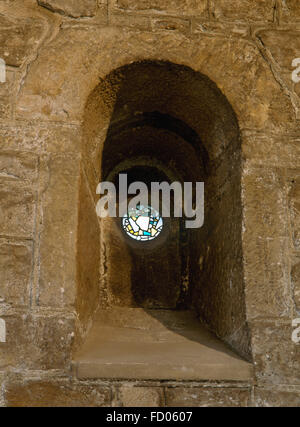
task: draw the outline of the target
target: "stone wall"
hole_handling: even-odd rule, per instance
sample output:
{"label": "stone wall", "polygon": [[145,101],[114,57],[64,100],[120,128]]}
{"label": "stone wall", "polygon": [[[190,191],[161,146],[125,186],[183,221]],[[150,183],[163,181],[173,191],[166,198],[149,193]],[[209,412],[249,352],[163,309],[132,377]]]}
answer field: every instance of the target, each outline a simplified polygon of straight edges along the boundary
{"label": "stone wall", "polygon": [[[220,405],[249,406],[300,405],[300,345],[292,341],[292,320],[300,317],[300,206],[300,84],[292,81],[292,61],[300,56],[300,7],[297,0],[9,0],[0,2],[0,55],[7,63],[7,82],[0,84],[0,316],[6,321],[7,343],[0,343],[0,406],[39,405],[134,405],[138,402],[155,406],[199,406]],[[78,264],[82,256],[76,245],[90,222],[97,231],[95,218],[86,218],[78,208],[80,201],[92,197],[88,192],[82,170],[81,126],[87,101],[101,79],[119,67],[141,60],[167,61],[186,66],[205,75],[214,82],[226,97],[236,114],[241,131],[242,151],[243,251],[246,315],[251,332],[251,350],[255,367],[254,384],[218,384],[82,382],[71,378],[70,364],[74,342],[86,332],[95,308],[81,306],[80,293],[85,291],[78,278]],[[92,285],[94,297],[98,291]],[[94,240],[94,249],[100,243]]]}

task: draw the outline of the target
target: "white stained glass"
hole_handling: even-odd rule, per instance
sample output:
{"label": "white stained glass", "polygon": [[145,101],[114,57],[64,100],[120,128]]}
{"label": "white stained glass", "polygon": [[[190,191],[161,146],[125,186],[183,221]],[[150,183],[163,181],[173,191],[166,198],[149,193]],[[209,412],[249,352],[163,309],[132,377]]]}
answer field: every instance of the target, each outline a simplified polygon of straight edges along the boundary
{"label": "white stained glass", "polygon": [[132,238],[139,241],[147,241],[152,240],[159,236],[163,228],[163,220],[157,211],[150,207],[139,206],[135,209],[131,210],[128,214],[124,215],[122,223],[124,231]]}
{"label": "white stained glass", "polygon": [[129,218],[129,224],[131,225],[134,232],[138,232],[139,231],[139,227],[135,221],[130,217]]}
{"label": "white stained glass", "polygon": [[148,231],[149,226],[150,222],[150,217],[140,216],[136,221],[137,226],[142,230],[144,231]]}

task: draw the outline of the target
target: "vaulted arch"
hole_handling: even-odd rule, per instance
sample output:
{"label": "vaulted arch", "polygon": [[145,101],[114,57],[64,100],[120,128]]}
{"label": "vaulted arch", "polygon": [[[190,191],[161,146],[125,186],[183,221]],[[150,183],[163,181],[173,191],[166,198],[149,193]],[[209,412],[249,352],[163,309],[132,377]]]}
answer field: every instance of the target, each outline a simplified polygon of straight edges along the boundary
{"label": "vaulted arch", "polygon": [[[130,64],[115,70],[105,77],[91,93],[86,104],[83,125],[83,166],[95,204],[97,200],[95,190],[99,181],[107,179],[114,170],[135,171],[137,167],[146,169],[155,165],[159,173],[178,177],[179,181],[205,181],[205,223],[202,229],[179,232],[181,226],[171,222],[170,228],[178,231],[166,237],[160,252],[162,265],[168,265],[160,274],[152,273],[152,284],[143,278],[149,264],[137,268],[137,263],[142,263],[146,255],[138,258],[118,228],[118,223],[111,219],[100,220],[101,247],[100,256],[100,293],[103,297],[102,306],[153,307],[194,310],[202,321],[217,335],[246,357],[250,355],[250,343],[246,317],[242,256],[241,157],[241,146],[238,122],[235,114],[227,99],[209,78],[187,67],[168,62],[147,60]],[[149,288],[141,291],[143,298],[137,297],[133,278],[137,275],[137,283]],[[180,266],[176,276],[172,275],[172,255],[175,264]],[[161,292],[161,282],[165,285],[166,295]],[[158,295],[165,301],[173,301],[169,305],[160,301]],[[177,288],[172,298],[169,290]]]}

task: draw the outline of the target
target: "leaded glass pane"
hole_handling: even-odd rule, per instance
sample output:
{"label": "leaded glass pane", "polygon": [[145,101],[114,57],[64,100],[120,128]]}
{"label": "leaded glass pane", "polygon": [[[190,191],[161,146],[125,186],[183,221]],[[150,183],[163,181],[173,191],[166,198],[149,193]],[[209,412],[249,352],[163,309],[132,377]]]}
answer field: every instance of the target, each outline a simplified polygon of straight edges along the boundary
{"label": "leaded glass pane", "polygon": [[147,241],[152,240],[159,236],[162,230],[163,226],[163,221],[158,212],[151,207],[138,206],[134,209],[127,213],[129,214],[124,215],[122,222],[123,228],[127,235],[136,240],[143,241]]}

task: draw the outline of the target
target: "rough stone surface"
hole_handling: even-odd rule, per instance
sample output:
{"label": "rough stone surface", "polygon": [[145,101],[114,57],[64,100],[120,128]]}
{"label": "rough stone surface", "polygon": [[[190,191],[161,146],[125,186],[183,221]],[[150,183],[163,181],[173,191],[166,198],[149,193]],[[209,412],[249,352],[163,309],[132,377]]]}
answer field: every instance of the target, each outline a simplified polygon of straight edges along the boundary
{"label": "rough stone surface", "polygon": [[55,315],[44,317],[24,313],[2,315],[2,318],[6,321],[7,339],[7,343],[0,343],[0,368],[17,367],[25,369],[62,369],[68,367],[70,358],[71,349],[74,333],[74,322],[72,318],[63,318]]}
{"label": "rough stone surface", "polygon": [[154,387],[146,387],[126,386],[122,386],[119,390],[119,398],[122,406],[127,407],[158,407],[162,406],[163,398],[163,392],[162,388]]}
{"label": "rough stone surface", "polygon": [[288,247],[286,239],[274,238],[270,238],[266,239],[254,236],[251,240],[250,237],[245,237],[244,245],[249,248],[249,252],[245,259],[245,275],[248,281],[246,291],[246,293],[249,297],[248,314],[249,318],[255,318],[260,317],[267,318],[275,314],[279,317],[288,317],[291,311],[290,298],[290,286],[288,276],[288,266],[285,261],[285,257]]}
{"label": "rough stone surface", "polygon": [[4,151],[0,153],[0,179],[4,179],[11,180],[14,182],[20,181],[20,180],[29,184],[36,182],[37,176],[38,160],[37,156],[28,152],[22,152],[12,151],[6,152]]}
{"label": "rough stone surface", "polygon": [[296,250],[300,250],[300,177],[299,173],[295,172],[291,173],[288,181],[288,198],[290,218],[292,238],[293,245]]}
{"label": "rough stone surface", "polygon": [[27,188],[14,181],[9,181],[0,180],[0,197],[1,201],[0,210],[0,234],[7,236],[18,236],[27,238],[32,237],[34,226],[36,195],[30,188]]}
{"label": "rough stone surface", "polygon": [[287,226],[285,222],[286,203],[285,196],[285,181],[280,170],[259,168],[244,169],[243,186],[246,219],[245,224],[248,234],[272,238],[283,237],[287,235]]}
{"label": "rough stone surface", "polygon": [[43,6],[54,12],[55,12],[75,18],[86,17],[90,17],[95,16],[97,8],[97,0],[67,0],[69,1],[61,0],[38,0],[39,5]]}
{"label": "rough stone surface", "polygon": [[4,395],[5,381],[6,377],[5,372],[0,371],[0,407],[4,407],[5,405]]}
{"label": "rough stone surface", "polygon": [[299,22],[300,20],[300,11],[299,4],[298,0],[282,0],[282,20],[285,22]]}
{"label": "rough stone surface", "polygon": [[246,0],[242,1],[236,0],[212,0],[212,13],[215,18],[220,20],[224,19],[233,20],[251,21],[260,22],[272,22],[274,18],[274,14],[275,0]]}
{"label": "rough stone surface", "polygon": [[300,139],[296,137],[284,137],[273,135],[264,135],[250,132],[243,135],[243,144],[242,146],[243,152],[247,165],[262,166],[267,166],[273,168],[292,167],[296,169],[300,167]]}
{"label": "rough stone surface", "polygon": [[254,393],[255,402],[257,407],[300,407],[300,388],[295,386],[281,386],[274,388],[255,388]]}
{"label": "rough stone surface", "polygon": [[[77,126],[49,125],[45,125],[36,122],[32,123],[27,123],[23,125],[17,124],[14,126],[0,126],[0,144],[4,151],[3,156],[7,156],[6,152],[10,150],[16,150],[16,152],[11,153],[18,159],[19,155],[18,151],[35,153],[39,154],[54,153],[78,153],[80,150],[80,130]],[[6,162],[2,167],[8,168]],[[28,170],[29,175],[33,174]],[[11,163],[11,159],[6,161]]]}
{"label": "rough stone surface", "polygon": [[[299,57],[299,53],[300,31],[283,31],[262,31],[258,33],[258,37],[262,40],[264,44],[271,53],[276,62],[284,69],[288,71],[293,71],[292,62],[295,58]],[[289,74],[288,78],[292,77]]]}
{"label": "rough stone surface", "polygon": [[166,406],[173,407],[247,407],[250,403],[250,389],[225,388],[219,387],[187,387],[183,388],[177,387],[179,388],[166,388]]}
{"label": "rough stone surface", "polygon": [[[141,402],[146,406],[299,406],[299,345],[292,341],[292,321],[300,316],[300,192],[300,84],[292,81],[292,61],[300,56],[300,0],[2,0],[0,4],[0,58],[5,59],[7,81],[0,84],[0,317],[6,321],[7,343],[0,343],[0,405],[23,406],[127,406]],[[221,339],[254,364],[256,388],[249,393],[253,383],[196,383],[129,380],[82,381],[68,379],[74,351],[88,333],[96,309],[115,305],[149,307],[149,294],[164,296],[164,305],[185,309],[196,309],[198,317]],[[143,263],[113,232],[107,242],[108,222],[97,220],[94,209],[96,184],[125,162],[127,168],[143,160],[173,179],[206,181],[205,227],[189,234],[181,230],[178,246],[166,245],[151,273],[151,261]],[[118,302],[110,292],[117,282]],[[141,280],[143,265],[147,265],[146,280]],[[154,152],[159,161],[153,164]],[[11,374],[17,370],[20,378]],[[134,282],[132,272],[138,273]]]}
{"label": "rough stone surface", "polygon": [[100,302],[99,290],[100,290],[99,280],[100,262],[100,229],[95,207],[94,201],[90,192],[86,178],[83,173],[81,176],[79,199],[80,197],[80,207],[79,214],[77,264],[77,275],[78,287],[76,299],[76,307],[82,324],[88,325]]}
{"label": "rough stone surface", "polygon": [[0,196],[1,200],[0,211],[0,235],[7,236],[26,237],[32,237],[34,227],[35,207],[37,195],[35,191],[35,187],[37,176],[37,157],[29,153],[19,152],[7,152],[3,151],[0,156]]}
{"label": "rough stone surface", "polygon": [[1,277],[0,288],[0,299],[6,303],[11,304],[14,306],[23,306],[28,304],[30,290],[32,259],[32,245],[30,244],[18,243],[10,244],[0,240],[0,273]]}
{"label": "rough stone surface", "polygon": [[157,17],[159,18],[154,18],[152,21],[152,26],[156,31],[164,30],[179,31],[183,33],[189,33],[190,31],[190,21],[186,19],[174,18],[163,18]]}
{"label": "rough stone surface", "polygon": [[7,120],[11,118],[11,113],[12,111],[10,102],[10,98],[6,97],[0,97],[0,120]]}
{"label": "rough stone surface", "polygon": [[300,257],[297,257],[294,261],[292,265],[291,274],[291,280],[293,292],[294,301],[296,309],[300,312]]}
{"label": "rough stone surface", "polygon": [[[221,86],[223,92],[227,97],[238,117],[242,126],[277,131],[295,128],[295,113],[290,99],[282,91],[267,65],[261,57],[259,51],[252,42],[236,39],[200,37],[195,46],[183,35],[167,31],[163,36],[158,32],[147,33],[146,36],[139,32],[99,29],[97,37],[85,28],[73,28],[67,27],[61,31],[50,46],[40,50],[39,57],[33,65],[20,94],[16,108],[18,117],[57,121],[67,120],[80,122],[87,98],[99,81],[98,69],[103,77],[120,65],[137,61],[141,58],[160,59],[184,64],[200,71]],[[90,60],[86,61],[86,48],[91,52]],[[115,56],[107,60],[110,50],[115,51]],[[65,41],[72,39],[72,47]],[[222,71],[219,66],[221,61],[223,65]],[[220,52],[221,57],[215,54],[216,51]],[[86,75],[84,81],[79,77]],[[231,55],[224,55],[228,50]],[[76,84],[81,79],[81,85]],[[223,69],[227,70],[225,75]]]}
{"label": "rough stone surface", "polygon": [[77,230],[76,227],[78,214],[75,207],[78,205],[79,187],[80,161],[77,156],[72,156],[54,155],[45,160],[43,167],[45,172],[41,205],[42,212],[41,221],[40,250],[41,255],[38,300],[39,304],[45,306],[59,307],[67,305],[74,306],[75,302],[76,264],[75,266]]}
{"label": "rough stone surface", "polygon": [[175,13],[179,14],[186,13],[190,14],[197,15],[207,14],[208,8],[207,0],[149,0],[113,0],[112,2],[114,7],[124,10],[146,12],[150,12],[150,13],[154,11],[164,13]]}
{"label": "rough stone surface", "polygon": [[26,380],[22,382],[10,382],[7,387],[5,397],[7,406],[12,407],[97,407],[110,406],[111,402],[111,391],[108,387],[95,385],[75,384],[65,380],[58,381],[36,380]]}
{"label": "rough stone surface", "polygon": [[283,384],[300,385],[300,380],[299,370],[300,364],[300,346],[292,341],[292,326],[291,322],[257,322],[251,327],[254,358],[256,374],[260,383],[279,384]]}
{"label": "rough stone surface", "polygon": [[243,182],[244,214],[244,225],[245,229],[243,245],[247,249],[244,253],[244,260],[245,276],[247,281],[246,293],[249,298],[247,308],[249,318],[279,316],[288,317],[291,309],[290,302],[289,268],[285,258],[288,247],[287,231],[286,214],[287,206],[286,195],[286,184],[284,175],[279,169],[247,168],[244,172]]}
{"label": "rough stone surface", "polygon": [[26,63],[33,55],[34,57],[37,48],[44,35],[44,31],[47,26],[46,19],[45,19],[37,13],[37,3],[31,0],[22,1],[18,0],[9,2],[3,1],[0,5],[0,57],[4,59],[7,65],[14,67],[18,67]]}

